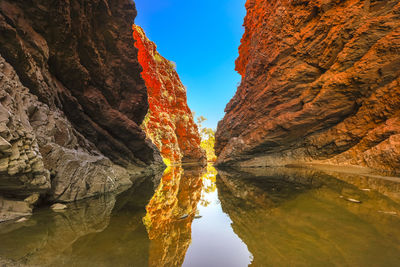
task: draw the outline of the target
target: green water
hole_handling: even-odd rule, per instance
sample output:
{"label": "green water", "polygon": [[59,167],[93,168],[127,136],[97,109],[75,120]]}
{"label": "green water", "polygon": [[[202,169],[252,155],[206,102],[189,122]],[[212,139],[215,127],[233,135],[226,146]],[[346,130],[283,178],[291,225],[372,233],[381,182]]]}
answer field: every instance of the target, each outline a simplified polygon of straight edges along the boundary
{"label": "green water", "polygon": [[0,224],[0,264],[25,266],[245,266],[400,266],[400,181],[346,174],[303,169],[283,168],[236,170],[216,170],[210,166],[206,168],[170,168],[160,175],[146,178],[130,189],[117,195],[112,194],[71,204],[62,212],[54,212],[47,208],[38,209],[27,221],[14,224]]}

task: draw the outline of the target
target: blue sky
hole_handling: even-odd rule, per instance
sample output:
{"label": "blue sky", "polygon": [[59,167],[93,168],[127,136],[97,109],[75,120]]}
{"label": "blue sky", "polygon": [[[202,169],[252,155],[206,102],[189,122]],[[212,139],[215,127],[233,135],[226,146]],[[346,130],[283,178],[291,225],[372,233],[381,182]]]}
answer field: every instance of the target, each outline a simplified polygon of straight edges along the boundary
{"label": "blue sky", "polygon": [[183,83],[187,87],[188,101],[189,107],[196,112],[196,116],[202,115],[208,119],[204,125],[215,129],[219,120],[224,116],[224,108],[234,94],[241,77],[234,70],[234,62],[238,55],[240,40],[244,30],[242,26],[245,13],[245,0],[203,0],[199,1],[181,0],[135,0],[138,13],[135,23],[144,28],[149,39],[155,42],[161,55],[168,59],[177,63],[177,70]]}

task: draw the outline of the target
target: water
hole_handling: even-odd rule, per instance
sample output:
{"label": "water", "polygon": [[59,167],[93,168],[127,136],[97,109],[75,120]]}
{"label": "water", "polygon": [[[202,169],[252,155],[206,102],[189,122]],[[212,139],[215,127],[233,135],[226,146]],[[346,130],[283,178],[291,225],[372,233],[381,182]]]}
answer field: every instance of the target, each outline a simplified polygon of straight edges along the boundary
{"label": "water", "polygon": [[0,224],[0,267],[3,261],[8,265],[49,266],[295,266],[400,266],[400,180],[386,179],[305,169],[284,168],[233,170],[216,170],[210,166],[206,168],[169,168],[161,175],[144,179],[131,189],[117,195],[112,194],[71,204],[65,212],[54,212],[46,208],[38,209],[27,221],[16,224]]}

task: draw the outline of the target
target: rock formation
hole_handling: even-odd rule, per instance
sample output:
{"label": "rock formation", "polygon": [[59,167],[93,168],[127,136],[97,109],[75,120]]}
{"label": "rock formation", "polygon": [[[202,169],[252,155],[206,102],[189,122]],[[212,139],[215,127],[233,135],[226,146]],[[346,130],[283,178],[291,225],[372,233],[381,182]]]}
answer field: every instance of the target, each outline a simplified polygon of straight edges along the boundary
{"label": "rock formation", "polygon": [[68,202],[112,191],[123,185],[130,184],[131,175],[143,171],[150,165],[162,165],[162,160],[157,149],[139,126],[142,122],[148,110],[147,91],[141,75],[142,68],[137,59],[138,52],[133,43],[131,26],[136,15],[135,5],[129,0],[40,1],[2,0],[0,5],[0,192],[26,197],[34,192],[47,193],[51,201]]}
{"label": "rock formation", "polygon": [[399,0],[377,1],[351,0],[340,1],[334,0],[271,1],[263,0],[247,0],[247,15],[244,23],[245,31],[239,51],[240,55],[236,63],[236,69],[242,76],[242,81],[235,96],[226,107],[226,115],[219,124],[216,136],[216,152],[219,157],[218,164],[236,164],[244,166],[267,166],[314,162],[338,165],[354,165],[393,172],[400,171],[400,4]]}
{"label": "rock formation", "polygon": [[133,35],[136,41],[135,45],[139,51],[138,59],[143,68],[142,76],[145,82],[148,91],[149,103],[149,110],[143,125],[144,130],[160,150],[163,157],[169,161],[174,162],[194,162],[205,161],[205,152],[200,148],[201,138],[196,124],[191,111],[187,104],[186,89],[182,83],[175,69],[175,64],[161,56],[157,51],[157,46],[147,38],[142,28],[135,25],[133,27],[134,32]]}

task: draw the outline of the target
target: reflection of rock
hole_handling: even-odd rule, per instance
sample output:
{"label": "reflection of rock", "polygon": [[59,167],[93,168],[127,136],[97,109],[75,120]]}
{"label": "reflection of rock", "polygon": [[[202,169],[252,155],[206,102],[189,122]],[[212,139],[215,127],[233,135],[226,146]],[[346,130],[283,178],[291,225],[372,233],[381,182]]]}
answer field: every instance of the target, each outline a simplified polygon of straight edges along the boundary
{"label": "reflection of rock", "polygon": [[124,191],[117,196],[110,194],[65,205],[69,208],[58,213],[53,212],[49,209],[39,210],[27,221],[16,224],[0,224],[0,267],[3,261],[12,264],[9,266],[19,266],[23,264],[30,266],[130,266],[134,263],[140,266],[148,266],[149,241],[147,232],[142,220],[146,213],[145,208],[153,194],[162,176],[162,173],[151,177],[142,177],[128,190]]}
{"label": "reflection of rock", "polygon": [[175,69],[174,63],[162,57],[157,51],[156,45],[147,38],[143,30],[139,26],[133,25],[133,36],[136,41],[135,46],[139,49],[138,59],[143,68],[142,76],[145,81],[147,88],[149,100],[149,111],[143,125],[143,127],[148,135],[158,147],[163,157],[173,162],[194,162],[205,161],[205,153],[200,147],[201,140],[197,125],[194,121],[192,113],[187,104],[186,88],[183,85]]}
{"label": "reflection of rock", "polygon": [[117,200],[111,215],[111,218],[106,228],[100,232],[93,232],[80,238],[68,249],[53,262],[55,266],[135,266],[148,266],[149,242],[148,235],[142,220],[146,213],[146,206],[153,195],[155,190],[154,186],[161,177],[155,176],[153,177],[145,177],[136,183],[135,186],[117,196]]}
{"label": "reflection of rock", "polygon": [[[336,178],[335,173],[326,173],[319,171],[303,169],[272,168],[270,169],[246,169],[246,171],[221,171],[217,181],[219,196],[223,210],[228,214],[233,222],[232,226],[236,234],[243,240],[254,257],[252,266],[277,266],[294,265],[299,266],[322,265],[342,265],[361,266],[374,265],[397,266],[400,262],[400,217],[381,212],[388,211],[400,214],[400,203],[388,198],[373,190],[364,191],[351,184]],[[361,204],[351,203],[339,198],[342,195],[363,200]],[[374,178],[348,179],[356,185],[360,181],[366,181]],[[394,186],[392,181],[387,187]],[[385,183],[378,183],[382,188]]]}
{"label": "reflection of rock", "polygon": [[27,201],[23,201],[6,199],[0,196],[0,223],[5,221],[12,220],[27,216],[30,216],[32,212],[32,208]]}
{"label": "reflection of rock", "polygon": [[68,209],[61,213],[56,213],[52,212],[48,209],[39,211],[32,216],[31,219],[23,223],[24,227],[18,228],[13,231],[7,231],[0,235],[0,258],[4,258],[10,260],[30,265],[46,266],[55,262],[60,255],[71,248],[71,247],[79,238],[88,234],[103,231],[108,225],[111,213],[115,203],[115,195],[105,195],[100,197],[74,203],[68,205]]}
{"label": "reflection of rock", "polygon": [[150,247],[149,266],[178,266],[182,265],[187,250],[191,242],[191,225],[196,213],[197,205],[201,198],[202,182],[202,171],[198,169],[184,170],[179,167],[173,167],[166,170],[158,189],[146,208],[147,212],[146,217],[143,219],[147,229],[151,242]]}

